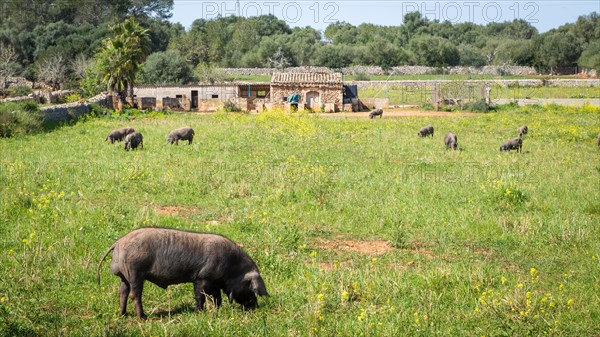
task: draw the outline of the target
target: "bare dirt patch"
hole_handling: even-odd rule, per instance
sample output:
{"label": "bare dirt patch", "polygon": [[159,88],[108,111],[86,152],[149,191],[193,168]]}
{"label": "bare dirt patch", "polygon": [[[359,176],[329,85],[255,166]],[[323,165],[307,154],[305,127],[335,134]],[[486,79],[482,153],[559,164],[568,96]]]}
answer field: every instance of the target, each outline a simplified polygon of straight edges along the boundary
{"label": "bare dirt patch", "polygon": [[316,248],[327,250],[331,250],[354,251],[369,255],[380,255],[386,253],[395,249],[389,242],[385,241],[365,241],[343,240],[335,240],[333,241],[322,241],[315,244]]}
{"label": "bare dirt patch", "polygon": [[329,240],[331,241],[321,240],[312,245],[314,248],[332,251],[352,251],[361,253],[367,255],[381,255],[394,250],[409,252],[416,255],[417,254],[421,255],[428,259],[432,259],[436,257],[432,251],[420,243],[413,243],[412,248],[396,248],[387,241],[378,240],[370,241],[346,240]]}
{"label": "bare dirt patch", "polygon": [[196,208],[188,206],[158,206],[153,208],[158,215],[166,216],[179,217],[190,221],[197,222],[204,224],[213,225],[219,225],[233,221],[233,218],[228,216],[221,216],[215,219],[208,219],[202,220],[198,219],[198,216],[194,217],[196,215],[201,211]]}
{"label": "bare dirt patch", "polygon": [[197,209],[192,207],[178,206],[159,206],[155,208],[155,210],[158,214],[168,216],[174,216],[187,215],[195,213],[198,211]]}

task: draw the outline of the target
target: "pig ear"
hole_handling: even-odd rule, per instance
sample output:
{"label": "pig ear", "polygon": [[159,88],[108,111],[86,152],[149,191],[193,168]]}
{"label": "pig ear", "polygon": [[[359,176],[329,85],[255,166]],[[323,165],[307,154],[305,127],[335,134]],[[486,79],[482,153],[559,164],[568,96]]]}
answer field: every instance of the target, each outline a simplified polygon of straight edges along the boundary
{"label": "pig ear", "polygon": [[253,272],[246,274],[245,280],[246,279],[250,281],[250,290],[256,294],[260,296],[268,296],[268,291],[267,293],[266,287],[262,278],[258,272]]}

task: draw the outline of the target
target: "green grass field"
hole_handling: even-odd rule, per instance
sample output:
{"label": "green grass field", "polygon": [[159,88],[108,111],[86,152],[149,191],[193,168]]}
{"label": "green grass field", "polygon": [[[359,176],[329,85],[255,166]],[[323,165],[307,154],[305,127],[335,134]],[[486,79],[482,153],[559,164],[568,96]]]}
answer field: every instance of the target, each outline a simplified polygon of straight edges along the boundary
{"label": "green grass field", "polygon": [[[600,98],[600,91],[598,87],[505,87],[494,85],[491,92],[492,99],[511,99],[515,100],[528,99],[567,98]],[[431,89],[416,88],[418,89],[405,88],[380,86],[373,88],[364,88],[359,90],[359,96],[366,98],[388,98],[391,105],[406,104],[419,105],[424,103],[431,102],[432,96]],[[447,86],[446,93],[454,98],[475,99],[475,100],[485,97],[477,89],[471,92],[455,82]]]}
{"label": "green grass field", "polygon": [[[386,336],[590,336],[600,334],[600,152],[594,141],[600,129],[600,109],[547,106],[489,113],[468,117],[343,118],[265,113],[258,115],[228,114],[199,115],[181,114],[130,119],[96,118],[37,135],[0,139],[0,336]],[[111,273],[107,262],[102,265],[100,287],[96,282],[95,268],[105,250],[120,236],[142,226],[162,226],[224,234],[240,244],[257,263],[271,296],[259,299],[260,309],[247,312],[232,304],[195,313],[192,285],[175,285],[166,291],[146,282],[143,304],[150,319],[144,323],[136,320],[131,302],[128,317],[118,317],[118,278]],[[144,150],[125,152],[120,144],[102,143],[113,127],[131,126],[145,135]],[[187,125],[197,130],[194,145],[169,146],[164,139],[171,129]],[[514,137],[521,123],[529,126],[522,153],[502,153],[497,150],[504,140]],[[448,130],[457,133],[460,151],[446,151],[442,138]],[[417,129],[430,123],[435,126],[435,137],[423,139],[416,136]]]}

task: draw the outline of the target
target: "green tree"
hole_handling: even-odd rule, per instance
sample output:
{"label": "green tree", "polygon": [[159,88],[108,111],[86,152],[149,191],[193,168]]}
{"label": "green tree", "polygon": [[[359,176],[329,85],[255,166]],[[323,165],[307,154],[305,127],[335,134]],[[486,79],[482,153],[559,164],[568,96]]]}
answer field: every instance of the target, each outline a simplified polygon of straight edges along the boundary
{"label": "green tree", "polygon": [[520,65],[527,66],[533,64],[534,54],[533,43],[529,40],[516,40],[508,39],[500,42],[497,47],[494,60],[494,64],[501,65]]}
{"label": "green tree", "polygon": [[112,4],[118,13],[125,13],[125,15],[138,19],[152,18],[167,19],[171,17],[171,12],[173,8],[174,0],[122,0],[120,1],[112,1]]}
{"label": "green tree", "polygon": [[314,59],[314,55],[320,46],[320,33],[316,30],[309,27],[303,28],[294,28],[290,35],[286,35],[288,38],[286,43],[292,57],[294,64],[302,66],[310,65]]}
{"label": "green tree", "polygon": [[409,46],[410,49],[414,57],[415,64],[420,65],[440,67],[443,66],[454,66],[459,64],[460,58],[457,47],[455,46],[447,40],[443,38],[431,36],[421,36],[411,40]]}
{"label": "green tree", "polygon": [[110,94],[116,93],[122,104],[126,96],[131,104],[133,103],[133,87],[140,67],[147,57],[150,43],[147,30],[142,28],[134,18],[129,18],[123,22],[112,27],[114,36],[104,41],[104,47],[96,56],[101,82],[105,84]]}
{"label": "green tree", "polygon": [[394,66],[411,64],[411,62],[409,53],[403,48],[391,43],[379,36],[363,46],[357,46],[354,51],[353,64],[364,65],[376,65],[381,67],[384,69],[388,69]]}
{"label": "green tree", "polygon": [[541,65],[553,68],[553,67],[570,66],[575,65],[581,54],[581,48],[580,44],[574,35],[568,32],[551,31],[543,35],[537,54],[538,61]]}
{"label": "green tree", "polygon": [[470,45],[459,45],[460,66],[467,66],[480,67],[485,66],[486,62],[485,56],[481,52],[479,49]]}
{"label": "green tree", "polygon": [[169,44],[168,49],[173,50],[178,50],[181,56],[194,67],[201,63],[205,63],[209,61],[209,55],[208,44],[206,40],[206,35],[195,30],[188,31],[189,32],[173,37]]}
{"label": "green tree", "polygon": [[583,52],[578,60],[578,64],[583,67],[591,69],[595,69],[600,75],[600,40],[596,40],[587,47]]}
{"label": "green tree", "polygon": [[411,12],[404,15],[403,19],[403,23],[400,28],[401,42],[403,46],[408,44],[412,39],[415,36],[421,31],[425,29],[429,24],[428,19],[424,17],[418,12]]}
{"label": "green tree", "polygon": [[349,23],[343,22],[337,22],[331,24],[327,26],[324,32],[324,37],[334,44],[352,45],[355,44],[358,31],[356,27]]}
{"label": "green tree", "polygon": [[141,70],[140,81],[147,84],[185,84],[190,82],[191,78],[191,70],[187,62],[180,54],[178,50],[168,50],[164,52],[157,52],[149,55]]}
{"label": "green tree", "polygon": [[349,66],[352,62],[354,55],[353,48],[349,46],[345,45],[325,45],[318,50],[316,54],[316,64],[327,67],[333,68],[335,69]]}
{"label": "green tree", "polygon": [[225,78],[225,74],[219,69],[213,65],[205,63],[201,63],[196,67],[195,72],[197,78],[200,83],[208,83],[212,84],[224,82]]}

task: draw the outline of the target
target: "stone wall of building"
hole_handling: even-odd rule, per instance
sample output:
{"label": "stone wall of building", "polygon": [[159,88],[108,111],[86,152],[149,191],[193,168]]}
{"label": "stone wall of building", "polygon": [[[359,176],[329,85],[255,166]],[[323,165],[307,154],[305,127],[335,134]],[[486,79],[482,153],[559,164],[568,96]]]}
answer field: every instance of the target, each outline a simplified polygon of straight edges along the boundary
{"label": "stone wall of building", "polygon": [[167,97],[171,98],[175,98],[178,96],[186,97],[190,99],[192,95],[192,91],[197,91],[199,100],[211,99],[215,98],[222,99],[232,99],[238,96],[238,85],[216,85],[214,86],[140,86],[134,88],[134,95],[137,97],[155,97],[159,101],[163,98]]}
{"label": "stone wall of building", "polygon": [[306,103],[307,94],[310,92],[318,92],[319,94],[320,103],[326,104],[328,103],[332,103],[341,108],[343,97],[343,92],[340,88],[336,87],[310,86],[301,86],[285,85],[281,86],[277,85],[272,85],[271,90],[271,102],[275,104],[283,103],[282,97],[287,97],[294,93],[299,93],[302,97],[301,103]]}

